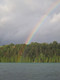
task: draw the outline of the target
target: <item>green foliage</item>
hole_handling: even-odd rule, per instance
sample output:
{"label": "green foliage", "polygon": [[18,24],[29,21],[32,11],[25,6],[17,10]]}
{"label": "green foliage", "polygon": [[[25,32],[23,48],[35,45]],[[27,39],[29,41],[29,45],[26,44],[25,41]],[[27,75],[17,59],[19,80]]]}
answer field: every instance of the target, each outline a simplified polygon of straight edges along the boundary
{"label": "green foliage", "polygon": [[34,44],[32,41],[32,43],[28,45],[24,44],[15,44],[17,45],[12,44],[1,46],[0,47],[0,62],[13,62],[20,63],[18,62],[23,63],[33,63],[31,62],[39,63],[43,62],[44,64],[44,62],[46,63],[49,62],[49,63],[53,62],[51,63],[60,62],[60,43],[55,42],[57,41],[52,41],[54,42],[49,44],[45,43],[39,43],[35,42]]}

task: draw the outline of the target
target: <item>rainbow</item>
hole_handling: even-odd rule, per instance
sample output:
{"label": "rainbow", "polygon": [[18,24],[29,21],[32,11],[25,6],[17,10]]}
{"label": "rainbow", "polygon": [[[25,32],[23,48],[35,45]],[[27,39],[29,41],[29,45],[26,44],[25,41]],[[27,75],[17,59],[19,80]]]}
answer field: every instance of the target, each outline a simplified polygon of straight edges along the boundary
{"label": "rainbow", "polygon": [[60,5],[60,0],[55,0],[57,1],[53,3],[46,13],[46,15],[42,16],[40,20],[36,25],[28,37],[25,43],[26,44],[30,44],[31,41],[33,37],[39,29],[40,27],[40,25],[41,27],[43,23],[44,25],[44,23],[47,19],[48,16]]}

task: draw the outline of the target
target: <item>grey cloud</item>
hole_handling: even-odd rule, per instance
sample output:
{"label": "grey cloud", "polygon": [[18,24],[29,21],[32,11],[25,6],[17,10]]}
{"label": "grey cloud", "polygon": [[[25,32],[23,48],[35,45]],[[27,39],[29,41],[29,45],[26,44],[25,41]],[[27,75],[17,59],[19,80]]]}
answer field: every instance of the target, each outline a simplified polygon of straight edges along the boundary
{"label": "grey cloud", "polygon": [[[1,46],[2,44],[13,43],[24,43],[27,39],[30,34],[35,27],[36,25],[40,20],[42,16],[46,15],[46,12],[55,1],[58,1],[56,0],[48,0],[50,1],[46,0],[2,0],[2,1],[0,0],[0,42]],[[51,14],[50,14],[44,24],[41,26],[40,27],[38,31],[33,38],[32,41],[43,42],[49,42],[55,40],[60,41],[59,35],[60,29],[60,21],[56,23],[53,23],[55,24],[50,23],[50,21],[54,15],[54,14],[58,14],[60,13],[60,9],[59,7]],[[5,18],[4,23],[2,22],[1,21],[3,19]]]}

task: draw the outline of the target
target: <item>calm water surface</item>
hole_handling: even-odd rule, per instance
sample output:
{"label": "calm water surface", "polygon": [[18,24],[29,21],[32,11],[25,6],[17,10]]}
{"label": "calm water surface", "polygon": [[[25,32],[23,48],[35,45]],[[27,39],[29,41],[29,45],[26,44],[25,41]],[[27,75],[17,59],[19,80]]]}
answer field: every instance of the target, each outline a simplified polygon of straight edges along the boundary
{"label": "calm water surface", "polygon": [[0,63],[0,80],[60,80],[60,63],[38,63],[40,64],[36,63]]}

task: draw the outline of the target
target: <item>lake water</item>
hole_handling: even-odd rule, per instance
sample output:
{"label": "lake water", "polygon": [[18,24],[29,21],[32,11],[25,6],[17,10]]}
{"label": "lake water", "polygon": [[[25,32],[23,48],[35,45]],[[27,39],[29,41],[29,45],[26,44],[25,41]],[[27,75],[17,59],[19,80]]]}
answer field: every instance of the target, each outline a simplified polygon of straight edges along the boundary
{"label": "lake water", "polygon": [[60,63],[0,63],[0,80],[60,80]]}

